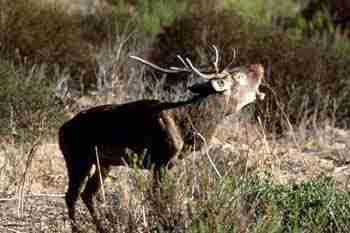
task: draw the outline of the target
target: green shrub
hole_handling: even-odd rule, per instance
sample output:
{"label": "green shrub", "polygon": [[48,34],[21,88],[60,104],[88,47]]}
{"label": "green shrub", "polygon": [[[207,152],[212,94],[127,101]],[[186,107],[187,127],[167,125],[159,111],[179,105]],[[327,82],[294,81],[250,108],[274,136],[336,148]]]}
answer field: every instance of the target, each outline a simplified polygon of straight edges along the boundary
{"label": "green shrub", "polygon": [[226,6],[236,10],[245,18],[251,19],[263,24],[269,25],[278,23],[279,17],[290,17],[295,15],[297,6],[296,2],[291,0],[287,0],[282,2],[277,0],[257,0],[253,1],[237,0],[226,0]]}
{"label": "green shrub", "polygon": [[16,55],[20,58],[32,60],[33,63],[41,63],[65,65],[73,68],[77,66],[88,66],[93,62],[89,53],[90,50],[87,43],[83,41],[81,28],[79,26],[79,17],[70,17],[57,5],[35,3],[29,0],[20,0],[8,1],[6,0],[1,3],[0,10],[5,19],[1,21],[0,27],[2,32],[0,38],[1,43],[3,47],[12,52],[16,51]]}
{"label": "green shrub", "polygon": [[303,40],[295,40],[286,33],[274,27],[264,26],[242,18],[234,10],[220,12],[196,13],[179,18],[170,26],[164,27],[163,32],[158,35],[152,47],[150,58],[153,62],[167,67],[179,65],[175,54],[180,54],[193,60],[196,65],[208,64],[209,56],[213,52],[209,50],[211,44],[215,44],[221,51],[223,64],[227,64],[231,59],[231,52],[234,47],[238,50],[238,56],[234,65],[239,65],[255,63],[262,63],[266,69],[266,77],[263,89],[267,94],[266,100],[257,103],[259,108],[258,113],[269,129],[283,129],[288,126],[290,122],[295,124],[307,123],[311,116],[323,119],[335,115],[338,124],[348,121],[348,110],[350,106],[349,97],[349,82],[346,74],[350,72],[349,61],[348,57],[337,54],[335,50],[330,49],[326,50],[317,44]]}
{"label": "green shrub", "polygon": [[[349,213],[350,207],[349,194],[336,189],[335,180],[329,177],[325,177],[297,184],[289,184],[281,185],[273,183],[268,173],[242,175],[240,171],[233,171],[232,167],[225,167],[226,170],[230,170],[221,180],[216,177],[210,165],[204,161],[197,161],[194,167],[182,167],[181,172],[181,179],[174,177],[167,176],[162,183],[160,194],[150,187],[152,182],[143,175],[133,176],[136,186],[131,195],[136,196],[140,199],[137,205],[130,203],[128,210],[122,209],[117,205],[110,208],[108,216],[110,227],[115,232],[133,232],[137,230],[141,232],[155,232],[159,233],[172,232],[208,233],[222,233],[253,232],[268,233],[272,232],[281,233],[289,232],[322,233],[340,233],[349,231],[350,222]],[[226,155],[223,159],[226,163],[231,159]]]}
{"label": "green shrub", "polygon": [[349,6],[342,1],[314,0],[310,1],[296,13],[291,15],[285,14],[280,15],[279,26],[282,26],[287,33],[298,38],[307,38],[311,40],[316,41],[323,47],[326,49],[334,47],[338,54],[342,54],[345,56],[350,53],[350,42],[349,25],[347,22],[347,17]]}
{"label": "green shrub", "polygon": [[185,10],[187,5],[186,1],[168,0],[156,0],[158,1],[150,0],[145,1],[143,0],[135,0],[131,1],[125,0],[109,0],[108,2],[116,7],[116,11],[123,14],[128,14],[131,10],[137,16],[139,21],[142,26],[142,30],[148,33],[153,34],[158,33],[163,25],[170,24],[177,16],[182,14]]}
{"label": "green shrub", "polygon": [[0,21],[0,41],[2,52],[19,63],[24,62],[30,64],[47,64],[49,71],[53,70],[56,65],[69,70],[75,80],[73,83],[76,87],[80,87],[80,82],[82,77],[83,84],[87,86],[95,85],[96,80],[95,75],[98,69],[98,66],[95,55],[103,44],[114,39],[114,34],[116,31],[116,24],[122,25],[128,19],[127,15],[117,15],[113,10],[99,11],[92,15],[87,15],[68,13],[63,5],[29,0],[5,0],[0,2],[0,14],[3,20]]}
{"label": "green shrub", "polygon": [[343,191],[338,191],[335,184],[335,180],[330,177],[323,177],[316,180],[307,181],[300,184],[278,185],[273,185],[269,179],[256,181],[254,178],[252,183],[248,187],[249,197],[259,201],[259,208],[253,206],[256,210],[257,224],[260,221],[268,222],[265,220],[272,217],[279,219],[279,228],[277,232],[320,232],[324,233],[329,232],[345,232],[349,231],[350,222],[349,213],[350,202],[349,195]]}
{"label": "green shrub", "polygon": [[40,135],[50,133],[54,133],[64,118],[62,108],[58,103],[54,91],[54,82],[46,76],[46,69],[48,68],[43,65],[39,66],[34,66],[28,69],[0,59],[0,105],[0,135],[11,135],[15,136],[20,140],[31,140]]}

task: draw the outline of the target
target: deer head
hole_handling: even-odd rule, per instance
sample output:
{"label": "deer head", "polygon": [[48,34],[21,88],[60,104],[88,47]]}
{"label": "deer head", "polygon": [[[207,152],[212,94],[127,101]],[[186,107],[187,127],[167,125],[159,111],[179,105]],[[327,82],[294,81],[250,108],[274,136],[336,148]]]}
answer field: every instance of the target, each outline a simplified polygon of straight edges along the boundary
{"label": "deer head", "polygon": [[254,64],[247,67],[243,66],[233,68],[229,68],[232,64],[236,56],[235,49],[233,52],[232,61],[222,69],[219,68],[219,52],[216,46],[212,45],[215,52],[215,60],[213,61],[214,71],[209,73],[204,73],[194,66],[192,62],[189,58],[182,58],[179,54],[177,57],[184,67],[176,67],[164,68],[136,56],[130,56],[131,58],[149,66],[154,69],[164,73],[174,74],[183,72],[192,73],[206,80],[206,81],[187,87],[192,92],[205,96],[216,93],[224,95],[226,103],[231,104],[231,108],[228,108],[228,113],[236,113],[246,105],[256,100],[256,97],[262,101],[266,95],[258,90],[264,75],[264,67],[260,64]]}

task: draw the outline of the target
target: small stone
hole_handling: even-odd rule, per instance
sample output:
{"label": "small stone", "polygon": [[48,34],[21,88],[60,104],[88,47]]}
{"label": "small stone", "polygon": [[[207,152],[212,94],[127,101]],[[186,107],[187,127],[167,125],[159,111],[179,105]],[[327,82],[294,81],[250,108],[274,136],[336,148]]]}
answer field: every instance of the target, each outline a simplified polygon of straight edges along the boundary
{"label": "small stone", "polygon": [[323,159],[320,159],[319,164],[320,162],[320,168],[325,170],[328,171],[332,171],[334,169],[334,165],[332,161]]}

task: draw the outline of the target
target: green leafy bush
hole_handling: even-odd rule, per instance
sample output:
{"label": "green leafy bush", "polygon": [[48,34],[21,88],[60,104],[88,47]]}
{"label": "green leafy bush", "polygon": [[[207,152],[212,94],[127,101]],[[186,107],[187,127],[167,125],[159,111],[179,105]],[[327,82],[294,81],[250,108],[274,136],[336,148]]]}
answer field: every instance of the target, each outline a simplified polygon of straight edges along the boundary
{"label": "green leafy bush", "polygon": [[274,217],[279,219],[278,232],[345,232],[349,231],[350,222],[349,215],[350,205],[349,196],[346,192],[337,191],[334,179],[330,177],[324,177],[317,180],[307,181],[301,184],[275,185],[268,179],[259,181],[253,185],[249,186],[248,189],[256,189],[255,191],[249,190],[250,193],[253,193],[254,199],[259,201],[260,208],[256,208],[257,222],[262,221],[266,221],[266,215],[275,215]]}
{"label": "green leafy bush", "polygon": [[[141,232],[160,232],[221,233],[252,232],[268,233],[272,232],[281,233],[289,232],[322,233],[340,233],[350,231],[350,221],[349,214],[350,207],[349,194],[337,189],[334,178],[324,177],[315,180],[305,181],[299,184],[274,184],[268,173],[249,174],[243,175],[239,167],[234,166],[240,171],[235,171],[227,166],[223,169],[231,170],[220,179],[216,177],[210,165],[205,161],[197,161],[195,167],[190,168],[186,166],[181,169],[181,179],[167,176],[162,183],[160,193],[151,188],[151,181],[139,172],[139,175],[132,179],[136,184],[133,194],[141,200],[135,207],[130,200],[129,209],[120,209],[117,204],[109,209],[108,219],[111,223],[110,228],[117,232],[133,232],[137,230]],[[223,157],[224,162],[232,161],[232,157]],[[142,221],[138,216],[142,215]]]}
{"label": "green leafy bush", "polygon": [[142,30],[148,33],[153,34],[158,33],[163,25],[169,24],[178,16],[185,12],[186,6],[187,6],[186,1],[168,0],[159,0],[155,1],[151,0],[146,1],[140,0],[135,0],[131,1],[127,0],[109,0],[108,2],[116,7],[115,11],[119,12],[118,15],[123,14],[130,14],[131,11],[136,15],[142,26]]}
{"label": "green leafy bush", "polygon": [[237,0],[226,0],[226,6],[232,8],[238,11],[243,17],[257,21],[263,24],[270,25],[278,23],[280,17],[290,17],[295,15],[297,7],[297,3],[292,0],[286,0],[282,2],[277,0],[257,0],[253,1]]}

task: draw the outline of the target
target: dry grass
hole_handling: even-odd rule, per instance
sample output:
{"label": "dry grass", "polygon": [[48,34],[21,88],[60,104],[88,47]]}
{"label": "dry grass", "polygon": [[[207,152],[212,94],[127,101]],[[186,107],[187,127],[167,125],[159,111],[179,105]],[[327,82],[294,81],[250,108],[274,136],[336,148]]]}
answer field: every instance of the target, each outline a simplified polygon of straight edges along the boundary
{"label": "dry grass", "polygon": [[[323,176],[332,176],[336,178],[339,189],[343,189],[349,174],[348,157],[340,157],[349,153],[349,143],[350,132],[332,127],[328,125],[315,131],[294,131],[294,135],[298,140],[294,142],[289,134],[278,139],[270,138],[259,126],[247,121],[235,119],[229,119],[221,125],[216,138],[212,142],[209,154],[222,177],[238,179],[265,171],[270,171],[273,182],[282,184],[299,183],[319,178]],[[107,202],[100,207],[107,217],[111,232],[148,232],[156,229],[151,226],[167,228],[164,232],[189,232],[198,220],[202,221],[201,213],[210,209],[214,210],[220,206],[210,206],[217,186],[220,182],[213,168],[204,154],[198,152],[179,162],[165,182],[163,201],[159,203],[152,195],[148,173],[125,168],[115,169],[105,183],[107,190]],[[1,227],[24,232],[71,232],[67,219],[66,210],[62,197],[57,197],[56,194],[63,194],[66,188],[67,181],[64,161],[55,142],[46,141],[39,146],[34,156],[25,187],[24,214],[23,218],[17,219],[17,191],[24,172],[26,160],[26,148],[8,144],[2,144],[0,177],[1,183],[1,213],[5,213],[0,216]],[[242,209],[243,213],[238,213],[229,220],[218,218],[216,224],[235,223],[245,232],[249,232],[246,227],[255,219],[249,213],[243,214],[246,207],[233,205],[233,210]],[[95,232],[85,206],[79,204],[79,221],[86,232]],[[227,201],[235,193],[223,192],[228,196],[223,199]],[[236,198],[244,198],[239,193]],[[219,205],[220,199],[213,202]],[[229,211],[225,207],[222,211]]]}

